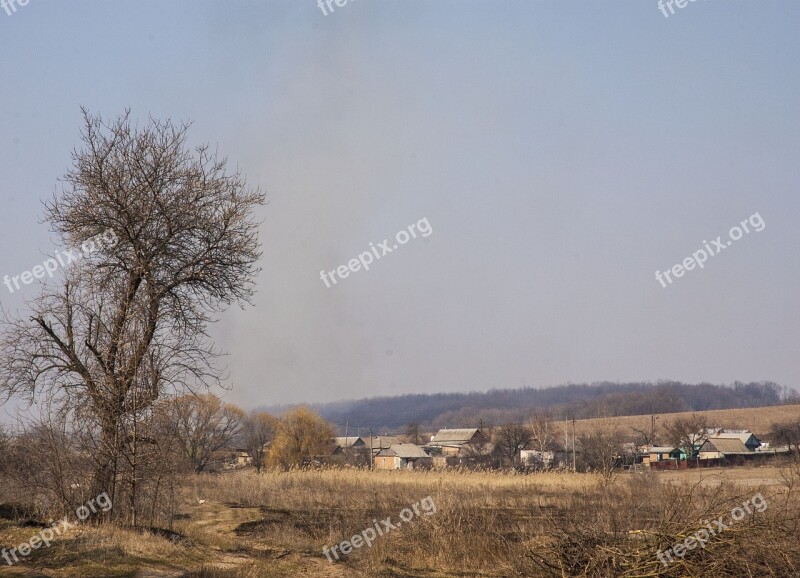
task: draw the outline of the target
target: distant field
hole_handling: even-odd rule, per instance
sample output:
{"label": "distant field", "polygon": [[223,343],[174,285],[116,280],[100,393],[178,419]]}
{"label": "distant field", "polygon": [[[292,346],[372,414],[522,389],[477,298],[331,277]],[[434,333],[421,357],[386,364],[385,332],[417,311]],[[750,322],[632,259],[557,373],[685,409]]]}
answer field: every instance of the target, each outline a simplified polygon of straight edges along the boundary
{"label": "distant field", "polygon": [[[691,412],[658,414],[657,428],[679,417],[684,417],[694,414],[706,416],[710,425],[726,428],[737,429],[748,429],[752,431],[760,438],[765,438],[774,423],[800,419],[800,405],[786,405],[757,408],[715,410],[700,412]],[[620,427],[625,435],[636,435],[635,429],[649,431],[651,427],[651,418],[649,414],[639,416],[631,416],[577,420],[575,425],[577,434],[589,433],[600,425],[616,425]]]}

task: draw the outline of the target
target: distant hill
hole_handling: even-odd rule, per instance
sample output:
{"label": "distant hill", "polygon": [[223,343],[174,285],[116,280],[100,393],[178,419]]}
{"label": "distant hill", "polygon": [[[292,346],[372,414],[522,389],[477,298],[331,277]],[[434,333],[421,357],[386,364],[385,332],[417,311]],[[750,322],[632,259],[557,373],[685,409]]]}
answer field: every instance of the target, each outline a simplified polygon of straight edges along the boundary
{"label": "distant hill", "polygon": [[[659,441],[666,443],[663,426],[678,418],[686,418],[695,415],[705,417],[710,426],[731,429],[746,429],[754,432],[761,441],[769,441],[769,435],[775,423],[795,421],[800,420],[800,404],[767,407],[717,410],[668,414],[658,414],[656,429]],[[576,436],[588,435],[600,428],[610,426],[615,428],[628,439],[642,443],[641,431],[649,432],[651,428],[651,419],[649,415],[608,418],[597,418],[575,421]],[[564,424],[556,430],[562,435]]]}
{"label": "distant hill", "polygon": [[[312,409],[343,429],[346,423],[352,428],[372,428],[374,432],[396,431],[411,423],[416,423],[426,429],[461,426],[477,426],[482,419],[485,425],[495,425],[510,421],[524,421],[535,411],[546,411],[555,417],[566,417],[579,419],[696,411],[761,407],[800,402],[800,398],[794,389],[771,382],[734,383],[729,385],[718,385],[707,383],[689,384],[673,381],[656,382],[571,384],[545,388],[492,389],[486,392],[417,394],[344,401],[321,404],[309,404]],[[281,413],[291,406],[275,406],[263,408],[272,413]]]}

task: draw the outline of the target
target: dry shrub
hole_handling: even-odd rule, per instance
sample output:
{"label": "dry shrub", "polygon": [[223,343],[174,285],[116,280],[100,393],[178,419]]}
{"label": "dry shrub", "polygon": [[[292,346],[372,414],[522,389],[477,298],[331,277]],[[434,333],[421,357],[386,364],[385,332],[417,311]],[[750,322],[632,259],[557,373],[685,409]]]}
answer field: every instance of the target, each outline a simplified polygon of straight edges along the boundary
{"label": "dry shrub", "polygon": [[[560,576],[796,576],[800,567],[800,551],[797,547],[796,536],[800,514],[800,495],[797,490],[800,473],[795,469],[786,471],[783,485],[746,489],[726,484],[713,487],[701,484],[645,484],[654,490],[648,495],[642,495],[634,480],[616,489],[615,495],[598,495],[590,508],[578,515],[573,509],[567,519],[551,523],[552,537],[539,542],[526,553],[526,560],[533,563],[521,565],[529,575]],[[704,547],[688,550],[683,557],[662,554],[710,524],[712,529],[718,529],[714,523],[721,515],[727,527],[709,540]],[[736,523],[731,520],[731,511],[759,493],[767,500],[765,512],[754,511]]]}

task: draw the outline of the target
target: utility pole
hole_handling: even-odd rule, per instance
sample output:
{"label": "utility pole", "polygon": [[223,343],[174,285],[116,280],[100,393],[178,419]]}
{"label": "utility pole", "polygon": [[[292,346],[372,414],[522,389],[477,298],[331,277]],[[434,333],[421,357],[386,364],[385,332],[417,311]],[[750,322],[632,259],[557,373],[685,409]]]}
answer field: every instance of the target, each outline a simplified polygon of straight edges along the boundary
{"label": "utility pole", "polygon": [[651,414],[651,445],[655,445],[655,435],[656,421],[658,418],[655,414]]}
{"label": "utility pole", "polygon": [[349,432],[349,419],[346,423],[345,436],[345,445],[344,450],[345,460],[349,462],[352,453],[350,450],[352,446],[348,446],[349,442],[348,434]]}
{"label": "utility pole", "polygon": [[373,454],[373,439],[372,430],[370,427],[369,431],[370,439],[370,470],[374,469],[373,468],[373,463],[374,459]]}
{"label": "utility pole", "polygon": [[572,469],[574,473],[576,470],[576,455],[575,440],[576,436],[575,423],[575,419],[573,416],[572,420]]}

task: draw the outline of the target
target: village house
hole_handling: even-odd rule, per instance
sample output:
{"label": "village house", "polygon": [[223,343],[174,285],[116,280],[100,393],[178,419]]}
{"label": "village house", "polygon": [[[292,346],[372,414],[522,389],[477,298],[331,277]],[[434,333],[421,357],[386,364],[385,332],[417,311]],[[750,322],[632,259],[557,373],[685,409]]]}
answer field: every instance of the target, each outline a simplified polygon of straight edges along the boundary
{"label": "village house", "polygon": [[556,453],[555,451],[543,451],[531,449],[524,449],[520,451],[520,461],[523,466],[527,468],[538,469],[549,469],[555,467]]}
{"label": "village house", "polygon": [[337,437],[333,438],[333,442],[338,449],[344,450],[354,448],[363,448],[365,445],[364,439],[359,436],[359,437],[348,436],[350,437]]}
{"label": "village house", "polygon": [[645,456],[650,457],[638,446],[632,442],[627,442],[622,445],[622,450],[619,456],[620,463],[623,469],[637,469],[637,467],[645,463]]}
{"label": "village house", "polygon": [[520,452],[520,462],[523,467],[531,469],[547,469],[567,467],[571,467],[572,461],[572,453],[560,447],[556,449],[543,451],[534,449],[522,449]]}
{"label": "village house", "polygon": [[388,448],[380,451],[375,458],[375,468],[387,470],[428,468],[432,466],[432,458],[425,452],[423,448],[414,444],[403,443],[392,445]]}
{"label": "village house", "polygon": [[762,445],[753,433],[748,430],[720,430],[715,433],[708,439],[739,439],[750,451],[754,451]]}
{"label": "village house", "polygon": [[371,439],[368,437],[364,438],[365,448],[367,450],[372,449],[373,458],[379,454],[383,450],[388,449],[393,445],[397,445],[402,443],[401,439],[397,436],[376,436]]}
{"label": "village house", "polygon": [[350,436],[346,437],[337,437],[333,438],[326,461],[336,464],[365,465],[369,463],[368,450],[364,441],[360,436]]}
{"label": "village house", "polygon": [[247,466],[252,463],[252,458],[249,453],[246,449],[236,449],[231,453],[230,458],[228,463],[230,468],[239,468]]}
{"label": "village house", "polygon": [[686,460],[686,452],[682,449],[671,446],[651,446],[643,460],[644,464],[650,464],[670,460]]}
{"label": "village house", "polygon": [[372,437],[348,436],[332,438],[331,443],[325,456],[319,456],[321,462],[362,466],[368,466],[374,458],[383,450],[389,449],[393,445],[402,443],[398,436],[378,436]]}
{"label": "village house", "polygon": [[206,470],[212,472],[224,470],[230,470],[243,468],[252,464],[252,459],[247,450],[238,448],[236,449],[225,449],[214,452],[206,467]]}
{"label": "village house", "polygon": [[714,437],[707,440],[700,448],[698,457],[702,460],[713,459],[730,459],[743,458],[743,456],[753,455],[754,452],[743,443],[741,439],[735,438],[730,438]]}
{"label": "village house", "polygon": [[498,448],[478,428],[458,429],[445,429],[438,431],[424,447],[427,452],[433,457],[433,465],[438,468],[459,466],[472,467],[493,467],[499,464],[500,457]]}
{"label": "village house", "polygon": [[653,468],[660,469],[680,469],[700,467],[712,467],[736,465],[740,465],[752,459],[778,454],[783,452],[762,452],[764,444],[749,430],[726,430],[714,428],[705,431],[705,439],[699,447],[695,447],[695,456],[689,461],[684,451],[678,448],[664,447],[651,447],[647,460]]}
{"label": "village house", "polygon": [[442,455],[449,456],[462,456],[466,454],[472,453],[477,449],[491,442],[477,427],[471,429],[441,429],[432,437],[430,442],[424,447],[429,448]]}

